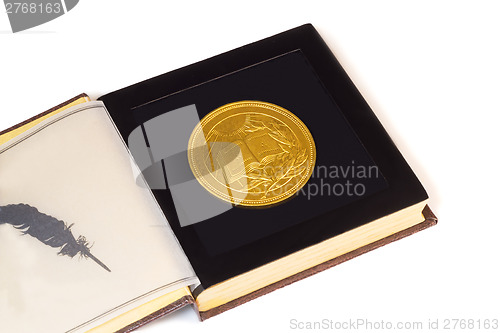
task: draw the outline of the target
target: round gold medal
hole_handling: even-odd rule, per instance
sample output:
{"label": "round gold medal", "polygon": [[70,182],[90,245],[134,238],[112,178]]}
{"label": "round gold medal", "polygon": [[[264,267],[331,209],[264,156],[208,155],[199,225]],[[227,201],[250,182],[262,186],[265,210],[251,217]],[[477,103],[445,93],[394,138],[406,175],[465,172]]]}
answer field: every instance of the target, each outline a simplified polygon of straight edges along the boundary
{"label": "round gold medal", "polygon": [[236,205],[259,207],[278,203],[294,195],[306,184],[312,173],[316,158],[316,148],[311,134],[305,124],[291,112],[277,105],[258,101],[241,101],[222,106],[206,115],[195,128],[192,133],[188,145],[188,160],[194,176],[204,188],[217,197]]}

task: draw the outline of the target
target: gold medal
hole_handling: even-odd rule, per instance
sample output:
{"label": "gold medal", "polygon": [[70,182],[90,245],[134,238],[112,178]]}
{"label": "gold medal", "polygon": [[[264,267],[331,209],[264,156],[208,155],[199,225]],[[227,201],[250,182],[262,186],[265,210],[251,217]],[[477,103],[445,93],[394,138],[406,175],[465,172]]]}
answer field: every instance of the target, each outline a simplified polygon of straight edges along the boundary
{"label": "gold medal", "polygon": [[188,160],[194,176],[204,188],[217,197],[237,205],[257,207],[275,204],[293,196],[306,184],[312,173],[316,158],[316,148],[311,134],[303,122],[291,112],[277,105],[258,101],[241,101],[222,106],[206,115],[195,128],[192,133],[188,145]]}

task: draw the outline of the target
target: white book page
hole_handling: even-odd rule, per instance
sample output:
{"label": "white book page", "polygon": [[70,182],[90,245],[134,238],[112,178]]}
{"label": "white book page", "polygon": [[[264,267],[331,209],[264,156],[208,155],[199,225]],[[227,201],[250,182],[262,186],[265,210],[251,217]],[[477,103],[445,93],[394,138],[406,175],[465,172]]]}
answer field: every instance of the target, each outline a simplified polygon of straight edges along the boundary
{"label": "white book page", "polygon": [[[148,188],[137,184],[134,176],[137,172],[125,145],[101,102],[90,102],[75,106],[52,117],[0,147],[0,332],[76,332],[85,331],[152,299],[185,286],[197,284],[198,280],[156,201]],[[79,252],[74,257],[60,252],[60,240],[68,237],[69,231],[74,237],[73,245],[80,235],[85,237],[91,254],[96,260]],[[56,230],[57,220],[63,221],[70,229],[66,231]]]}

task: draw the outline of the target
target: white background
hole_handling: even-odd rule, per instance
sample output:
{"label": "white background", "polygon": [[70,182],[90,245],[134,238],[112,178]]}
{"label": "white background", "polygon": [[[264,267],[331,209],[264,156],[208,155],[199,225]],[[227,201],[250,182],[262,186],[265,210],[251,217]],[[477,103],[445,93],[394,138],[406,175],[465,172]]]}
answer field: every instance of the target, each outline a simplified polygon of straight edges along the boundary
{"label": "white background", "polygon": [[497,211],[500,185],[499,177],[500,5],[498,1],[279,1],[223,2],[111,1],[83,0],[69,13],[53,21],[23,33],[11,34],[6,13],[0,12],[0,128],[6,128],[83,92],[95,99],[103,94],[305,23],[313,23],[367,100],[428,191],[431,207],[440,219],[437,226],[372,252],[255,300],[201,323],[192,309],[187,308],[142,328],[140,332],[179,332],[185,329],[198,332],[269,331],[297,331],[290,328],[290,320],[306,321],[366,319],[375,322],[422,321],[425,328],[429,319],[439,319],[441,327],[446,319],[500,319],[499,222]]}

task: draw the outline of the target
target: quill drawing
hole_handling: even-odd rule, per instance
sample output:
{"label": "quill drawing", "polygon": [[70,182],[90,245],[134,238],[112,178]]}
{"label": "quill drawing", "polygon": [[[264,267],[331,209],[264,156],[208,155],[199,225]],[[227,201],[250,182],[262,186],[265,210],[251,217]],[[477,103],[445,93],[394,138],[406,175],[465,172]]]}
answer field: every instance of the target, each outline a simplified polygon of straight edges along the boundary
{"label": "quill drawing", "polygon": [[78,254],[83,257],[92,259],[103,268],[109,272],[111,272],[109,268],[92,254],[90,252],[89,244],[85,237],[80,235],[76,240],[70,229],[73,224],[68,226],[65,222],[40,212],[36,208],[26,204],[11,204],[4,206],[0,206],[0,225],[5,224],[10,224],[15,228],[21,231],[25,235],[29,235],[37,239],[44,244],[54,248],[60,248],[58,254],[61,255],[66,255],[72,258]]}

